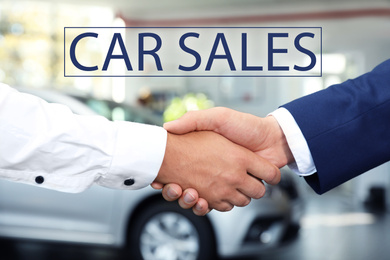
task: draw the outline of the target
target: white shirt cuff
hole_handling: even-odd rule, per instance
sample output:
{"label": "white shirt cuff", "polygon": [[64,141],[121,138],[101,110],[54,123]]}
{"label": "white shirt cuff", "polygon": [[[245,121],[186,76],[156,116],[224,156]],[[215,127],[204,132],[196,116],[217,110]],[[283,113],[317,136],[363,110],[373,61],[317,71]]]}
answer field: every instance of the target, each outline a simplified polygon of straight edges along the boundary
{"label": "white shirt cuff", "polygon": [[300,176],[308,176],[316,172],[316,170],[311,153],[305,138],[302,133],[298,125],[293,117],[289,111],[282,107],[269,114],[277,120],[286,137],[287,142],[295,160],[295,162],[288,165],[291,170]]}
{"label": "white shirt cuff", "polygon": [[122,189],[138,189],[147,186],[156,178],[164,157],[167,137],[166,131],[161,127],[140,124],[128,122],[111,122],[101,116],[83,116],[73,114],[68,107],[58,104],[50,104],[34,96],[21,93],[5,85],[0,84],[0,147],[0,177],[6,179],[67,192],[81,192],[95,183],[111,188]]}
{"label": "white shirt cuff", "polygon": [[136,123],[122,122],[115,122],[118,127],[115,150],[110,168],[107,174],[100,177],[97,181],[98,184],[109,188],[126,189],[139,189],[151,184],[156,177],[160,169],[164,157],[167,138],[167,133],[165,129],[161,127]]}

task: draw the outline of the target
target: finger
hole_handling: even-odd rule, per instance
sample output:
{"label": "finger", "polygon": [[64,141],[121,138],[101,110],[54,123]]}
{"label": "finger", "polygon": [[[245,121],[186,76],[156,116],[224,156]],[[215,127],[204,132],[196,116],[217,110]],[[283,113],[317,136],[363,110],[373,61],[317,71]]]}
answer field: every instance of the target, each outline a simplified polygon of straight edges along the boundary
{"label": "finger", "polygon": [[191,188],[184,190],[183,194],[178,201],[181,208],[182,207],[184,209],[188,209],[194,207],[197,202],[199,198],[197,191]]}
{"label": "finger", "polygon": [[269,162],[265,159],[253,153],[248,151],[247,154],[249,155],[245,158],[248,160],[247,163],[247,171],[255,177],[259,179],[264,181],[269,184],[274,185],[280,182],[281,175],[280,172],[279,168]]}
{"label": "finger", "polygon": [[153,189],[159,190],[163,188],[165,186],[161,183],[157,182],[153,182],[150,184]]}
{"label": "finger", "polygon": [[231,204],[235,206],[242,207],[246,206],[250,203],[251,199],[251,198],[239,190],[237,190],[237,192],[232,196],[225,198],[224,200]]}
{"label": "finger", "polygon": [[260,180],[248,173],[248,175],[243,178],[243,181],[241,185],[238,189],[240,192],[251,198],[255,199],[259,199],[264,196],[265,192],[265,187],[262,181]]}
{"label": "finger", "polygon": [[183,134],[194,131],[207,130],[211,131],[215,130],[223,124],[223,120],[227,117],[223,116],[230,111],[229,109],[220,107],[216,107],[218,108],[213,108],[204,110],[196,111],[191,111],[185,114],[185,115],[178,119],[164,124],[164,128],[168,131],[175,134]]}
{"label": "finger", "polygon": [[225,212],[227,212],[233,209],[234,207],[235,206],[231,203],[227,201],[223,201],[225,202],[221,202],[215,205],[213,204],[210,205],[210,208],[214,209],[218,211]]}
{"label": "finger", "polygon": [[162,191],[162,194],[165,200],[170,201],[174,201],[180,198],[182,194],[182,189],[179,185],[172,183],[165,185]]}
{"label": "finger", "polygon": [[202,198],[199,198],[198,202],[196,204],[193,208],[193,210],[194,214],[199,216],[203,216],[207,214],[212,210],[210,208],[209,210],[208,204],[206,200]]}

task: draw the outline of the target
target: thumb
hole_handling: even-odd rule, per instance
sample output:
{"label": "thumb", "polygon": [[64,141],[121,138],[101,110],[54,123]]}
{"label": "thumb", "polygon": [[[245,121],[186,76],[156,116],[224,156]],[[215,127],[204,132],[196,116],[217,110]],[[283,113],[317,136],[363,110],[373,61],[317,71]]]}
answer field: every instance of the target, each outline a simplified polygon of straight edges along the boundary
{"label": "thumb", "polygon": [[169,132],[175,134],[183,134],[198,130],[198,120],[204,116],[204,111],[192,111],[188,112],[180,118],[176,120],[165,123],[164,123],[163,127]]}
{"label": "thumb", "polygon": [[159,190],[163,188],[164,186],[164,184],[154,181],[155,182],[153,182],[150,184],[153,189]]}
{"label": "thumb", "polygon": [[189,120],[184,119],[183,117],[173,121],[167,122],[163,124],[164,129],[171,133],[176,134],[183,134],[194,131],[194,126],[187,121]]}
{"label": "thumb", "polygon": [[213,108],[204,110],[196,111],[192,111],[188,112],[180,118],[176,120],[165,123],[163,126],[167,131],[176,134],[183,134],[188,133],[194,131],[199,131],[206,130],[213,131],[217,129],[223,123],[225,112],[228,111],[226,108]]}

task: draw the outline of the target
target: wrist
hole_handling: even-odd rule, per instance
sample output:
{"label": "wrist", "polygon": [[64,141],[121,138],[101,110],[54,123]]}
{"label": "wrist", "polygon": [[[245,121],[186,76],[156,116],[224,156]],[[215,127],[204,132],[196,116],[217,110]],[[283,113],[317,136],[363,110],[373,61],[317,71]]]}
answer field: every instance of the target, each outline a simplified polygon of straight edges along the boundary
{"label": "wrist", "polygon": [[275,161],[275,165],[280,168],[292,163],[295,161],[294,157],[288,144],[287,139],[285,135],[283,130],[274,116],[270,115],[263,119],[269,130],[268,135],[271,136],[270,140],[272,140],[273,153],[276,155]]}
{"label": "wrist", "polygon": [[[186,145],[183,141],[182,135],[178,135],[172,134],[168,132],[167,135],[167,140],[165,152],[163,160],[160,168],[156,178],[154,181],[164,184],[183,181],[182,178],[182,170],[181,170],[188,159],[188,155],[187,154],[186,149],[183,149]],[[180,160],[177,159],[180,158]]]}
{"label": "wrist", "polygon": [[168,181],[168,171],[169,173],[171,166],[172,168],[172,161],[173,147],[174,145],[171,143],[174,141],[171,134],[168,131],[167,136],[167,138],[165,152],[164,157],[156,178],[154,181],[159,183],[166,184]]}

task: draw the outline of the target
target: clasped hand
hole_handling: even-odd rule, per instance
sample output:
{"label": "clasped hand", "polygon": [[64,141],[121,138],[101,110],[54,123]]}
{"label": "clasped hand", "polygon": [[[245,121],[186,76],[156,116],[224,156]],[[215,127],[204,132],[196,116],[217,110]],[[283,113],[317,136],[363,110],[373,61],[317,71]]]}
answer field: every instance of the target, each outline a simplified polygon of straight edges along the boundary
{"label": "clasped hand", "polygon": [[280,173],[279,168],[293,161],[293,157],[288,147],[285,137],[276,120],[271,116],[263,118],[225,108],[214,108],[206,110],[189,112],[179,119],[165,124],[164,128],[168,131],[167,147],[161,168],[156,179],[151,186],[156,189],[163,189],[162,194],[167,201],[179,200],[180,207],[187,208],[192,208],[196,215],[206,215],[212,208],[221,211],[229,211],[235,206],[247,206],[252,199],[260,199],[265,193],[265,187],[263,181],[271,185],[276,184],[280,181]]}

